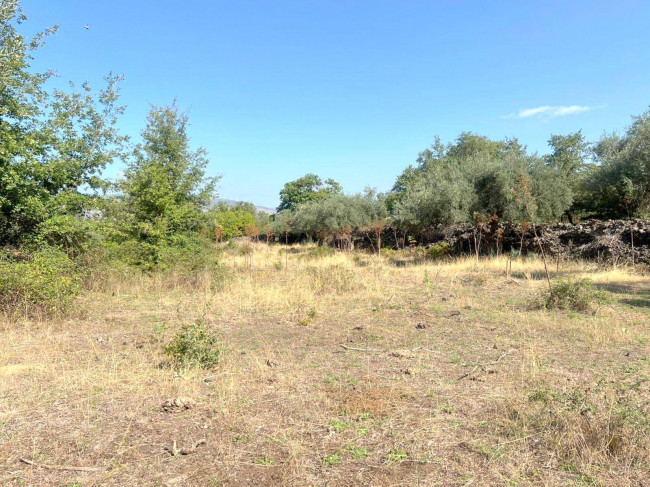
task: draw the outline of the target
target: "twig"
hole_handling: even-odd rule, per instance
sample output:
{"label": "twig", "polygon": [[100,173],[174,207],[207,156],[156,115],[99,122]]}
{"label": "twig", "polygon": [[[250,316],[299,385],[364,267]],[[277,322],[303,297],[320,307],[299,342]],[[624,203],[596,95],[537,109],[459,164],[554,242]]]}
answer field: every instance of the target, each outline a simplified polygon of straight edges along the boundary
{"label": "twig", "polygon": [[487,366],[496,364],[509,353],[510,350],[508,350],[504,352],[494,361],[486,363],[478,364],[468,373],[464,374],[457,379],[457,380],[461,380],[473,374],[476,370],[480,368],[483,369]]}
{"label": "twig", "polygon": [[56,465],[40,464],[20,457],[20,461],[29,465],[36,467],[53,470],[71,471],[94,472],[102,470],[103,469],[92,467],[86,467],[64,466]]}
{"label": "twig", "polygon": [[184,455],[194,454],[199,446],[207,443],[206,439],[202,439],[197,442],[191,447],[187,449],[184,448],[178,449],[176,440],[174,440],[171,448],[166,447],[164,448],[171,456]]}
{"label": "twig", "polygon": [[350,347],[343,344],[339,345],[346,350],[356,351],[365,352],[384,352],[388,350],[376,349],[372,349],[360,348]]}

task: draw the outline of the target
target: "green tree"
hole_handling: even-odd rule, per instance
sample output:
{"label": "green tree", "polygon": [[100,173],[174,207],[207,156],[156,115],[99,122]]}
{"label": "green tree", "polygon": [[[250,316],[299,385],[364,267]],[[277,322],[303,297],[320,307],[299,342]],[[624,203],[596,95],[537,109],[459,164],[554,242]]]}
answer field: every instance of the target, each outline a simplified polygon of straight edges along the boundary
{"label": "green tree", "polygon": [[179,233],[198,230],[203,222],[202,213],[215,195],[215,189],[218,178],[204,176],[208,162],[207,153],[202,147],[192,152],[187,132],[188,116],[173,105],[163,107],[153,107],[147,116],[147,125],[141,135],[145,142],[137,146],[119,185],[128,208],[138,222],[164,225],[166,230],[172,233]]}
{"label": "green tree", "polygon": [[540,210],[535,213],[540,220],[551,221],[558,219],[570,205],[572,200],[568,179],[557,164],[545,164],[546,160],[529,154],[516,138],[497,141],[471,133],[462,133],[454,143],[444,146],[438,137],[433,146],[419,154],[416,167],[410,166],[399,177],[388,200],[394,224],[403,231],[416,234],[433,225],[472,221],[481,222],[501,220],[512,223],[523,221],[527,218],[525,210],[515,196],[516,178],[523,173],[530,181],[530,191],[536,199]]}
{"label": "green tree", "polygon": [[354,243],[355,235],[368,232],[370,227],[377,226],[388,214],[382,197],[372,190],[366,190],[365,194],[350,195],[336,194],[320,201],[310,201],[298,206],[293,214],[292,231],[295,235],[307,235],[315,238],[322,243],[335,243],[343,248],[351,248]]}
{"label": "green tree", "polygon": [[194,239],[200,230],[209,223],[206,211],[210,202],[215,197],[215,188],[218,178],[204,176],[208,162],[206,151],[202,147],[192,152],[187,132],[188,116],[174,105],[163,107],[152,107],[147,118],[147,126],[142,132],[143,143],[136,147],[123,178],[118,184],[127,212],[123,227],[129,237],[139,243],[134,262],[148,267],[154,266],[159,262],[161,250],[166,246],[189,246],[188,239]]}
{"label": "green tree", "polygon": [[341,193],[342,189],[339,183],[330,178],[323,182],[319,176],[310,173],[298,179],[287,183],[280,192],[280,204],[277,209],[278,213],[284,210],[294,210],[298,205],[314,200],[319,201],[333,194]]}
{"label": "green tree", "polygon": [[568,185],[574,203],[565,213],[571,223],[573,221],[573,216],[574,212],[579,211],[584,207],[584,197],[579,190],[583,184],[583,180],[588,171],[588,167],[587,158],[589,150],[589,143],[585,140],[581,130],[575,133],[567,135],[552,135],[548,142],[549,146],[552,148],[552,152],[546,158],[546,163],[557,171],[563,179],[564,183]]}
{"label": "green tree", "polygon": [[30,63],[37,48],[43,44],[45,38],[56,31],[56,27],[49,29],[29,40],[18,33],[18,27],[26,19],[17,0],[3,0],[0,6],[0,245],[12,244],[17,245],[35,236],[40,226],[50,219],[62,215],[78,215],[91,204],[90,194],[107,186],[101,178],[101,171],[120,154],[125,138],[119,135],[115,124],[124,107],[117,106],[119,77],[109,75],[106,88],[96,94],[86,83],[79,90],[72,84],[69,93],[60,90],[46,91],[45,84],[52,72],[34,74],[29,71]]}
{"label": "green tree", "polygon": [[256,226],[256,221],[254,216],[251,212],[241,209],[228,209],[230,210],[220,211],[215,213],[214,220],[215,227],[219,230],[219,234],[222,239],[229,240],[234,237],[239,237],[243,235],[247,227]]}
{"label": "green tree", "polygon": [[623,136],[609,135],[604,136],[595,144],[593,152],[598,168],[589,174],[585,183],[586,190],[591,195],[589,209],[599,217],[628,218],[632,216],[646,217],[650,215],[650,109],[641,115],[633,118],[633,122]]}

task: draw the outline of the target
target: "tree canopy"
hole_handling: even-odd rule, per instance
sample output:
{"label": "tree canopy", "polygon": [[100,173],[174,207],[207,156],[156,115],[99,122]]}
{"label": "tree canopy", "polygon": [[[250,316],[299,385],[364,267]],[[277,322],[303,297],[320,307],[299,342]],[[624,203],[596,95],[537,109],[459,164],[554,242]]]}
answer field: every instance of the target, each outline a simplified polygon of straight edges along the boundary
{"label": "tree canopy", "polygon": [[123,109],[117,102],[119,93],[117,85],[122,77],[108,75],[106,89],[96,92],[86,82],[78,88],[71,84],[68,92],[57,90],[46,91],[45,83],[53,73],[32,73],[29,68],[34,52],[57,27],[49,29],[28,40],[17,32],[17,28],[25,19],[16,0],[2,1],[0,12],[0,244],[19,244],[38,233],[39,225],[58,215],[76,215],[87,206],[90,193],[106,187],[106,183],[101,177],[101,171],[116,158],[122,155],[122,148],[126,138],[117,133],[116,122]]}
{"label": "tree canopy", "polygon": [[290,182],[286,183],[280,193],[280,204],[277,209],[278,213],[285,210],[294,210],[298,205],[312,201],[319,201],[333,194],[341,193],[342,189],[339,183],[332,179],[328,179],[323,182],[321,178],[315,174],[309,173],[302,177]]}

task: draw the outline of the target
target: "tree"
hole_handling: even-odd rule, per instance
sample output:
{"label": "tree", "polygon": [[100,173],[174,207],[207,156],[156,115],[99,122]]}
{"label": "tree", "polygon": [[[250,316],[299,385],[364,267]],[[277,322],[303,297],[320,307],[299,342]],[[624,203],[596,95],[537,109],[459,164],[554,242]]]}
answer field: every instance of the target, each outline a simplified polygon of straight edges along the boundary
{"label": "tree", "polygon": [[214,217],[214,223],[217,229],[220,229],[220,234],[223,239],[228,240],[234,237],[239,237],[245,234],[247,228],[252,227],[256,227],[255,219],[252,213],[241,209],[229,209],[229,210],[217,212]]}
{"label": "tree", "polygon": [[167,246],[177,247],[192,246],[203,226],[209,225],[207,209],[210,202],[215,196],[215,186],[218,178],[205,176],[208,160],[204,148],[191,151],[187,134],[188,116],[173,105],[164,107],[152,107],[148,115],[146,128],[142,131],[143,143],[136,146],[122,180],[118,183],[128,215],[121,225],[127,237],[137,244],[134,255],[133,263],[147,267],[153,267],[159,263],[162,249]]}
{"label": "tree", "polygon": [[383,199],[373,190],[366,190],[367,193],[350,196],[342,194],[335,194],[321,201],[311,201],[298,206],[293,213],[292,233],[297,234],[308,235],[314,237],[321,243],[333,243],[343,248],[349,249],[353,247],[354,240],[353,233],[367,233],[367,229],[374,224],[379,226],[379,221],[386,218],[387,212]]}
{"label": "tree", "polygon": [[167,231],[174,233],[197,230],[203,221],[202,213],[215,195],[215,188],[218,178],[204,176],[208,162],[206,149],[201,148],[191,152],[187,132],[188,116],[173,104],[165,107],[152,107],[147,118],[147,125],[141,134],[145,142],[136,147],[123,179],[119,184],[125,202],[137,222],[164,225]]}
{"label": "tree", "polygon": [[588,174],[585,183],[585,191],[591,195],[589,209],[598,216],[613,218],[628,218],[632,216],[646,217],[650,215],[650,109],[634,119],[632,124],[623,136],[613,134],[604,136],[595,144],[593,152],[598,168]]}
{"label": "tree", "polygon": [[319,201],[333,194],[341,193],[342,189],[339,183],[331,179],[327,179],[324,183],[319,176],[310,173],[298,179],[287,183],[280,192],[280,204],[277,209],[278,213],[284,210],[293,210],[299,205],[311,201]]}
{"label": "tree", "polygon": [[124,108],[117,105],[119,76],[107,76],[107,87],[97,94],[85,82],[78,91],[72,83],[69,93],[59,90],[48,92],[44,85],[53,73],[32,74],[29,70],[34,51],[42,45],[46,37],[55,33],[56,27],[49,29],[27,41],[16,29],[27,18],[22,14],[18,0],[3,0],[0,6],[0,245],[12,244],[17,245],[37,235],[41,226],[50,219],[63,215],[78,216],[91,202],[89,193],[106,187],[106,182],[101,179],[101,171],[122,153],[122,145],[126,139],[119,135],[115,125]]}
{"label": "tree", "polygon": [[567,209],[565,213],[570,222],[573,223],[573,213],[584,206],[581,201],[581,198],[575,198],[579,195],[582,178],[585,174],[588,168],[587,159],[589,144],[584,138],[580,130],[578,132],[564,136],[562,135],[552,135],[548,142],[549,145],[552,149],[552,153],[546,157],[546,163],[557,171],[569,187],[572,200],[576,202],[571,207]]}
{"label": "tree", "polygon": [[420,230],[431,225],[468,221],[471,216],[471,209],[474,203],[475,195],[473,189],[457,164],[440,161],[436,164],[429,165],[416,180],[409,184],[401,200],[395,207],[393,218],[396,225],[406,231]]}
{"label": "tree", "polygon": [[432,147],[419,154],[416,167],[409,166],[398,178],[388,201],[394,224],[403,231],[417,233],[432,225],[475,221],[479,235],[487,221],[494,223],[501,221],[512,223],[519,222],[527,218],[526,212],[513,193],[518,175],[523,174],[530,179],[530,190],[536,199],[539,209],[535,214],[540,220],[551,221],[560,218],[572,202],[570,187],[558,163],[548,164],[536,155],[528,155],[525,148],[515,138],[496,141],[471,133],[462,133],[454,143],[444,146],[438,137]]}

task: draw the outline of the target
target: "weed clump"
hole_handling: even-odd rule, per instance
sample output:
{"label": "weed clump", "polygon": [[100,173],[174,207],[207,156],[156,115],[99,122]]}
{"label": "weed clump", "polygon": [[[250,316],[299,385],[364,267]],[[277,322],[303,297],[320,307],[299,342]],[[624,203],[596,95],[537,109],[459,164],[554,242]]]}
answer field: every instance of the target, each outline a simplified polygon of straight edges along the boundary
{"label": "weed clump", "polygon": [[221,357],[221,343],[217,333],[213,330],[208,330],[202,320],[200,320],[190,325],[184,325],[169,343],[165,345],[164,351],[175,367],[182,368],[198,367],[206,369],[212,368],[217,365]]}
{"label": "weed clump", "polygon": [[545,307],[551,309],[567,309],[575,311],[584,312],[592,310],[594,306],[599,306],[607,301],[607,297],[606,293],[597,289],[591,280],[585,278],[580,280],[562,279],[557,279],[552,285],[551,291],[546,293],[545,303]]}

